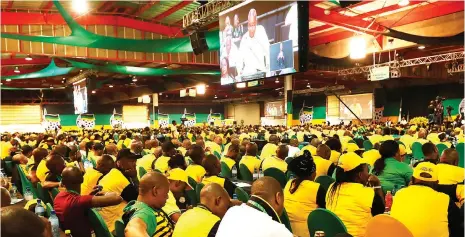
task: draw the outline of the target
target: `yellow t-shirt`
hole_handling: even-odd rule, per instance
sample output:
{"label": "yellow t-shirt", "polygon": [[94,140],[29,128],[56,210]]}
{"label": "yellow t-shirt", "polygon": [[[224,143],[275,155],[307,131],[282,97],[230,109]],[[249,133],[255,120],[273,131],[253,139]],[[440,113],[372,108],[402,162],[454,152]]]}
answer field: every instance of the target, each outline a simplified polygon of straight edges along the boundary
{"label": "yellow t-shirt", "polygon": [[4,159],[10,155],[9,149],[13,147],[11,144],[11,142],[2,142],[1,151],[1,159]]}
{"label": "yellow t-shirt", "polygon": [[[102,191],[109,192],[114,192],[119,195],[121,195],[122,191],[130,184],[126,177],[119,170],[114,168],[100,180],[98,184],[104,187]],[[114,229],[116,220],[121,218],[123,214],[123,208],[127,205],[126,201],[122,201],[120,204],[112,206],[105,207],[100,209],[99,212],[106,224],[111,233]]]}
{"label": "yellow t-shirt", "polygon": [[181,213],[180,209],[179,208],[176,204],[176,200],[172,192],[170,190],[168,193],[168,198],[165,204],[162,209],[168,216],[172,216],[170,215],[177,213]]}
{"label": "yellow t-shirt", "polygon": [[316,154],[317,148],[312,145],[309,144],[309,145],[304,146],[301,150],[300,154],[303,154],[304,151],[307,150],[311,153],[312,156],[315,156]]}
{"label": "yellow t-shirt", "polygon": [[465,177],[465,169],[457,166],[441,163],[439,163],[438,165],[437,163],[438,180],[440,185],[445,185],[461,183],[464,181]]}
{"label": "yellow t-shirt", "polygon": [[221,162],[227,163],[225,164],[230,168],[228,169],[232,169],[232,167],[237,163],[234,160],[228,157],[224,157],[224,155],[221,160]]}
{"label": "yellow t-shirt", "polygon": [[187,167],[186,172],[187,173],[189,177],[193,178],[197,183],[201,182],[206,173],[206,171],[204,167],[200,165],[194,164],[192,164]]}
{"label": "yellow t-shirt", "polygon": [[314,162],[316,166],[316,174],[315,178],[319,176],[323,176],[327,175],[331,176],[333,174],[328,174],[329,167],[333,164],[330,160],[327,160],[319,156],[313,156]]}
{"label": "yellow t-shirt", "polygon": [[391,211],[390,216],[398,220],[408,228],[415,237],[444,237],[449,236],[448,227],[448,212],[449,196],[443,193],[438,192],[429,187],[418,185],[411,185],[398,191],[395,196]]}
{"label": "yellow t-shirt", "polygon": [[428,140],[433,143],[436,144],[440,142],[440,140],[437,133],[430,133],[429,135],[428,133],[427,140]]}
{"label": "yellow t-shirt", "polygon": [[170,159],[170,157],[164,156],[160,156],[155,162],[155,166],[154,164],[155,169],[160,171],[160,172],[164,174],[168,169],[168,162]]}
{"label": "yellow t-shirt", "polygon": [[177,149],[180,153],[181,151],[181,153],[184,157],[187,151],[184,147],[178,147]]}
{"label": "yellow t-shirt", "polygon": [[400,141],[405,145],[407,149],[410,149],[412,145],[415,140],[413,137],[407,134],[402,136],[401,135]]}
{"label": "yellow t-shirt", "polygon": [[336,152],[338,151],[331,150],[331,153],[330,160],[333,164],[337,165],[338,163],[339,158],[341,154],[342,153]]}
{"label": "yellow t-shirt", "polygon": [[269,168],[276,168],[280,170],[284,173],[287,171],[287,163],[283,160],[274,156],[273,156],[263,160],[262,165],[262,170],[264,171]]}
{"label": "yellow t-shirt", "polygon": [[208,141],[205,143],[205,147],[208,148],[212,149],[211,150],[211,153],[214,154],[214,152],[218,152],[216,153],[221,154],[222,150],[221,151],[221,146],[215,143],[215,142]]}
{"label": "yellow t-shirt", "polygon": [[81,195],[89,195],[93,190],[94,186],[96,186],[99,178],[102,176],[102,173],[92,168],[88,168],[90,169],[87,169],[83,177],[83,182],[81,185]]}
{"label": "yellow t-shirt", "polygon": [[263,160],[263,159],[271,157],[276,155],[276,151],[278,147],[277,145],[271,143],[267,143],[263,148],[261,152],[260,159]]}
{"label": "yellow t-shirt", "polygon": [[294,193],[290,193],[290,188],[292,183],[294,179],[288,181],[283,191],[284,193],[284,206],[287,212],[294,235],[299,236],[310,236],[307,224],[307,220],[309,213],[318,208],[316,201],[317,192],[319,188],[320,184],[312,181],[306,180],[302,181],[297,189]]}
{"label": "yellow t-shirt", "polygon": [[[331,211],[339,217],[347,228],[348,233],[355,237],[361,237],[365,236],[365,231],[367,224],[372,219],[371,209],[375,193],[372,188],[365,187],[361,184],[357,183],[346,183],[341,184],[338,190],[331,201],[330,198],[331,192],[328,191],[326,195],[326,209]],[[332,189],[332,184],[328,190]]]}
{"label": "yellow t-shirt", "polygon": [[380,142],[380,140],[381,142],[383,138],[384,137],[378,134],[374,134],[374,135],[368,137],[368,138],[373,145]]}
{"label": "yellow t-shirt", "polygon": [[[137,160],[136,165],[138,167],[143,167],[147,172],[151,172],[152,170],[152,164],[155,159],[155,156],[152,154],[148,154]],[[139,172],[139,168],[137,168],[138,173]],[[140,174],[138,174],[139,176],[140,178]]]}
{"label": "yellow t-shirt", "polygon": [[210,183],[216,183],[220,185],[222,187],[224,187],[225,180],[226,179],[221,177],[215,176],[206,176],[202,179],[202,183],[206,185]]}
{"label": "yellow t-shirt", "polygon": [[259,169],[261,161],[255,157],[253,156],[248,156],[246,155],[245,157],[244,155],[239,163],[239,165],[243,164],[246,165],[246,166],[252,174],[256,172]]}
{"label": "yellow t-shirt", "polygon": [[189,210],[182,214],[177,223],[174,229],[172,237],[206,237],[210,232],[212,228],[216,223],[220,221],[220,218],[215,215],[210,211],[202,206],[198,206]]}
{"label": "yellow t-shirt", "polygon": [[49,171],[47,167],[46,166],[46,162],[45,160],[41,160],[37,168],[36,173],[37,178],[43,183],[44,182],[46,177],[46,173]]}

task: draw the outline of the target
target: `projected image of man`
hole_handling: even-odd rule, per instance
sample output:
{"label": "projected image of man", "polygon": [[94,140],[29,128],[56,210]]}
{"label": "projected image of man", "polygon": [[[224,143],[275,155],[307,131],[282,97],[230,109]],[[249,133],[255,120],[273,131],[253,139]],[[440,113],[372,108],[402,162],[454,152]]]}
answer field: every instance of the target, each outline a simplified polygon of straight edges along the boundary
{"label": "projected image of man", "polygon": [[282,69],[286,67],[285,65],[285,61],[283,49],[283,45],[284,44],[280,43],[280,51],[277,57],[277,59],[276,59],[280,70],[281,69]]}
{"label": "projected image of man", "polygon": [[242,63],[239,63],[242,67],[237,67],[238,73],[242,75],[252,75],[259,72],[269,72],[269,49],[270,45],[267,34],[264,27],[258,24],[257,23],[257,14],[256,10],[252,8],[249,12],[248,17],[248,30],[243,36],[241,41],[239,50],[242,57]]}
{"label": "projected image of man", "polygon": [[235,14],[234,17],[233,31],[232,38],[233,43],[238,47],[240,46],[240,42],[244,33],[243,27],[244,26],[240,24],[240,22],[238,14]]}

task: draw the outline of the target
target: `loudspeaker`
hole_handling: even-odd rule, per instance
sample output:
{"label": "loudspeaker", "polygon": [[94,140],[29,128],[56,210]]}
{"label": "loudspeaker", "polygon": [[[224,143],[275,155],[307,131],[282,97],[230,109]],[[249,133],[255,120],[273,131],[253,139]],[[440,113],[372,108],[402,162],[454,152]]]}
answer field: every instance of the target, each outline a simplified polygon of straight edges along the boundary
{"label": "loudspeaker", "polygon": [[197,55],[198,55],[209,49],[205,38],[205,33],[203,32],[194,31],[190,36],[191,45],[193,49],[194,54]]}

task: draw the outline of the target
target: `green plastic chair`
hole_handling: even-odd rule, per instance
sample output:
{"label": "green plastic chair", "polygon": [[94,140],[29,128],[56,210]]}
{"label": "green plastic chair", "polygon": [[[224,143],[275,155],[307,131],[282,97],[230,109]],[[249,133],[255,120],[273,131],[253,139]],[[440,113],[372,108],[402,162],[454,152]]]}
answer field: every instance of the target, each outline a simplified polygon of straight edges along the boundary
{"label": "green plastic chair", "polygon": [[269,176],[274,178],[281,184],[281,188],[284,188],[286,184],[287,180],[286,175],[280,170],[276,168],[269,168],[265,170],[264,171],[264,176]]}
{"label": "green plastic chair", "polygon": [[106,224],[103,219],[98,212],[93,209],[90,209],[88,213],[88,218],[92,228],[93,228],[94,232],[96,237],[113,237],[113,236],[110,232]]}
{"label": "green plastic chair", "polygon": [[292,233],[292,230],[290,222],[286,209],[284,207],[283,212],[280,217],[281,223],[285,225],[288,230]]}
{"label": "green plastic chair", "polygon": [[357,143],[353,140],[349,140],[348,143],[355,143],[355,144]]}
{"label": "green plastic chair", "polygon": [[436,144],[436,148],[437,146],[439,156],[441,156],[443,151],[448,148],[447,147],[445,144],[439,143],[440,144]]}
{"label": "green plastic chair", "polygon": [[232,176],[232,172],[231,170],[225,162],[221,162],[221,176],[227,178],[231,178]]}
{"label": "green plastic chair", "polygon": [[50,190],[50,192],[52,199],[52,205],[55,198],[59,193],[60,192],[58,188],[54,188]]}
{"label": "green plastic chair", "polygon": [[286,180],[289,181],[291,179],[295,178],[295,174],[289,170],[285,173],[286,175]]}
{"label": "green plastic chair", "polygon": [[125,236],[124,232],[125,228],[125,226],[124,222],[120,219],[115,222],[115,231],[116,237],[123,237]]}
{"label": "green plastic chair", "polygon": [[414,142],[412,145],[412,154],[415,159],[422,160],[424,159],[424,155],[422,149],[422,144],[418,142]]}
{"label": "green plastic chair", "polygon": [[23,193],[23,196],[26,191],[28,187],[33,194],[34,199],[38,198],[38,194],[36,189],[34,186],[26,176],[22,170],[20,166],[16,166],[19,174],[22,188],[22,195]]}
{"label": "green plastic chair", "polygon": [[49,216],[51,216],[51,212],[53,209],[52,204],[48,203],[46,203],[46,210],[47,216],[51,217]]}
{"label": "green plastic chair", "polygon": [[49,192],[43,188],[40,182],[37,183],[37,188],[38,198],[42,200],[44,204],[48,203],[51,203],[51,198]]}
{"label": "green plastic chair", "polygon": [[315,182],[319,183],[321,186],[327,190],[328,190],[330,185],[335,182],[335,179],[331,178],[333,177],[327,176],[318,176],[315,180]]}
{"label": "green plastic chair", "polygon": [[144,167],[140,166],[139,169],[139,179],[141,179],[147,172]]}
{"label": "green plastic chair", "polygon": [[195,188],[197,201],[200,202],[200,193],[202,189],[205,185],[202,183],[198,183],[196,187]]}
{"label": "green plastic chair", "polygon": [[328,210],[320,208],[317,208],[309,214],[307,221],[308,228],[310,232],[310,236],[314,236],[316,231],[324,231],[326,237],[333,237],[337,234],[343,233],[347,233],[347,229],[341,220],[335,214]]}
{"label": "green plastic chair", "polygon": [[295,157],[287,157],[285,160],[285,161],[288,165],[294,158]]}
{"label": "green plastic chair", "polygon": [[397,142],[400,146],[401,144],[405,146],[406,145],[402,142],[403,141],[397,140]]}
{"label": "green plastic chair", "polygon": [[195,189],[197,187],[197,183],[193,178],[189,177],[188,178],[188,184],[189,182],[190,186],[194,188],[194,190],[188,190],[185,192],[186,196],[187,200],[188,198],[188,203],[191,205],[196,205],[198,203],[197,196]]}
{"label": "green plastic chair", "polygon": [[191,187],[195,189],[195,188],[197,185],[196,179],[195,181],[192,177],[189,176],[188,178],[188,182]]}
{"label": "green plastic chair", "polygon": [[458,166],[464,168],[464,160],[465,150],[464,143],[458,143],[456,147],[456,149],[459,154],[459,159]]}
{"label": "green plastic chair", "polygon": [[221,159],[221,154],[216,151],[214,151],[213,154],[214,155],[219,159]]}
{"label": "green plastic chair", "polygon": [[235,192],[236,196],[237,194],[237,199],[242,202],[245,203],[249,200],[250,197],[249,196],[242,188],[238,187],[236,187]]}
{"label": "green plastic chair", "polygon": [[245,164],[240,164],[239,168],[241,179],[247,181],[253,181],[253,176],[251,172],[249,170]]}
{"label": "green plastic chair", "polygon": [[372,141],[366,140],[363,142],[363,146],[366,152],[367,151],[373,149],[373,144],[370,142]]}

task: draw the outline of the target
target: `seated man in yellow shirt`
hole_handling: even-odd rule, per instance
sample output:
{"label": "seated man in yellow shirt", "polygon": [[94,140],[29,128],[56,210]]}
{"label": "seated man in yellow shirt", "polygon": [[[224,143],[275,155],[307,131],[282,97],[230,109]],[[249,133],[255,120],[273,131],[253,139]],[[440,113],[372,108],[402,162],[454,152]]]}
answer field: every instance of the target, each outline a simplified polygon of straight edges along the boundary
{"label": "seated man in yellow shirt", "polygon": [[179,219],[174,229],[173,237],[183,237],[187,236],[196,237],[202,237],[215,236],[220,223],[220,219],[224,216],[230,205],[230,200],[225,190],[219,185],[215,183],[209,183],[200,191],[200,203],[195,207],[185,212]]}
{"label": "seated man in yellow shirt", "polygon": [[312,157],[316,166],[316,172],[315,178],[319,176],[324,176],[326,175],[331,177],[336,167],[330,160],[331,154],[331,150],[327,145],[323,144],[322,144],[317,147],[316,155]]}
{"label": "seated man in yellow shirt", "polygon": [[278,136],[273,134],[274,135],[270,135],[269,139],[269,143],[266,144],[262,149],[260,157],[262,160],[269,157],[276,155],[277,145],[279,144],[279,140]]}
{"label": "seated man in yellow shirt", "polygon": [[[232,170],[233,166],[237,165],[237,161],[240,154],[240,148],[238,144],[232,144],[228,146],[228,148],[227,153],[222,157],[221,162],[223,162],[227,165],[230,170]],[[236,168],[238,169],[237,166]]]}
{"label": "seated man in yellow shirt", "polygon": [[463,204],[464,197],[463,194],[463,184],[465,177],[465,173],[464,168],[457,166],[458,164],[459,154],[455,149],[449,148],[444,150],[439,163],[437,164],[438,176],[438,183],[437,190],[446,194],[451,198],[454,202]]}
{"label": "seated man in yellow shirt", "polygon": [[5,159],[5,158],[10,156],[12,152],[14,152],[17,150],[19,143],[16,139],[12,138],[9,142],[2,143],[1,154],[1,159]]}
{"label": "seated man in yellow shirt", "polygon": [[177,205],[177,199],[181,204],[185,204],[186,202],[184,195],[184,190],[193,190],[193,188],[189,185],[188,181],[188,177],[187,172],[179,168],[175,168],[168,171],[167,176],[170,185],[169,186],[170,191],[169,192],[167,201],[165,205],[162,209],[170,218],[175,224],[181,215],[180,209]]}
{"label": "seated man in yellow shirt", "polygon": [[81,195],[87,195],[91,193],[101,177],[106,175],[107,174],[113,169],[115,168],[115,162],[111,156],[106,154],[96,161],[96,167],[95,169],[91,168],[88,168],[85,172],[83,178],[83,182],[81,185]]}
{"label": "seated man in yellow shirt", "polygon": [[191,146],[191,148],[188,153],[190,158],[195,162],[191,164],[187,167],[186,171],[189,177],[193,178],[197,183],[201,182],[206,172],[204,168],[201,164],[202,164],[202,161],[205,156],[205,152],[202,147],[196,144]]}
{"label": "seated man in yellow shirt", "polygon": [[175,155],[176,153],[176,148],[174,144],[170,141],[165,141],[162,145],[162,152],[163,150],[162,156],[156,159],[155,163],[154,168],[164,174],[168,169],[168,162],[171,156]]}
{"label": "seated man in yellow shirt", "polygon": [[256,157],[258,148],[256,144],[254,143],[248,143],[245,148],[245,154],[240,161],[239,164],[240,165],[244,164],[247,167],[251,174],[258,173],[259,168],[261,163],[261,161]]}
{"label": "seated man in yellow shirt", "polygon": [[287,163],[283,160],[287,157],[289,149],[286,145],[279,145],[276,151],[276,155],[263,159],[262,164],[262,170],[264,171],[269,168],[276,168],[280,170],[284,173],[287,171]]}

